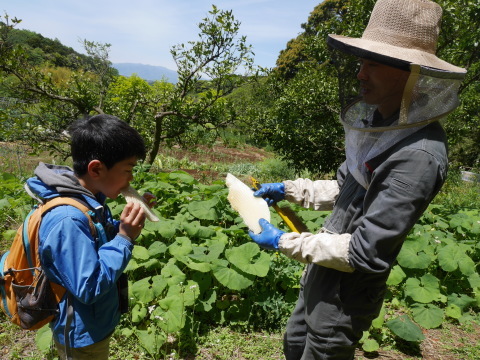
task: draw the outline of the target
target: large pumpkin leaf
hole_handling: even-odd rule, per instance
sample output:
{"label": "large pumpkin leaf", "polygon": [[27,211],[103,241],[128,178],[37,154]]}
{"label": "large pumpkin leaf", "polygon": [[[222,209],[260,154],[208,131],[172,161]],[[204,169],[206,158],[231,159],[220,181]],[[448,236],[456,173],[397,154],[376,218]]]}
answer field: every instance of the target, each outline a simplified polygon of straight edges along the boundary
{"label": "large pumpkin leaf", "polygon": [[471,274],[468,278],[469,283],[472,288],[472,289],[479,288],[480,288],[480,277],[479,273],[475,272],[476,273]]}
{"label": "large pumpkin leaf", "polygon": [[182,301],[184,304],[184,306],[192,306],[198,297],[200,293],[199,285],[194,281],[188,280],[186,284],[178,285],[174,285],[169,287],[168,292],[166,298],[171,297],[175,297],[178,301]]}
{"label": "large pumpkin leaf", "polygon": [[244,289],[253,284],[254,276],[243,272],[238,269],[228,267],[229,264],[228,261],[219,259],[221,260],[215,260],[212,264],[212,270],[213,274],[218,281],[223,285],[228,288],[234,290],[240,290]]}
{"label": "large pumpkin leaf", "polygon": [[400,284],[406,277],[406,275],[402,268],[399,265],[395,265],[392,269],[392,270],[387,281],[387,285],[392,286]]}
{"label": "large pumpkin leaf", "polygon": [[213,229],[205,226],[201,226],[199,221],[194,221],[192,222],[188,222],[183,224],[184,229],[191,238],[195,237],[203,239],[207,239],[213,237],[216,233],[217,232]]}
{"label": "large pumpkin leaf", "polygon": [[186,184],[192,184],[196,182],[195,178],[187,173],[182,171],[173,171],[175,172],[171,172],[168,177],[171,180],[177,181]]}
{"label": "large pumpkin leaf", "polygon": [[135,245],[132,252],[132,258],[139,260],[146,260],[150,258],[150,256],[148,250],[144,247],[139,245]]}
{"label": "large pumpkin leaf", "polygon": [[469,307],[476,303],[476,302],[475,298],[473,298],[465,294],[455,294],[455,293],[447,296],[449,305],[453,304],[457,306],[464,311]]}
{"label": "large pumpkin leaf", "polygon": [[223,252],[225,247],[224,243],[220,241],[211,241],[209,245],[204,247],[205,246],[198,246],[193,248],[193,254],[189,254],[189,257],[197,261],[204,262],[211,262],[218,259]]}
{"label": "large pumpkin leaf", "polygon": [[459,269],[461,273],[467,276],[478,274],[476,271],[476,265],[474,261],[466,254],[465,254],[459,262]]}
{"label": "large pumpkin leaf", "polygon": [[362,349],[366,352],[372,352],[377,351],[380,347],[378,343],[375,339],[367,338],[369,339],[364,340],[362,344]]}
{"label": "large pumpkin leaf", "polygon": [[380,312],[376,319],[373,320],[371,326],[376,329],[381,329],[384,323],[386,312],[385,304],[383,304]]}
{"label": "large pumpkin leaf", "polygon": [[152,356],[157,356],[162,346],[166,340],[166,336],[161,332],[154,326],[150,326],[147,330],[141,330],[136,328],[134,332],[139,341],[140,345]]}
{"label": "large pumpkin leaf", "polygon": [[166,252],[167,248],[167,246],[163,243],[159,241],[156,241],[152,243],[148,249],[149,256],[154,258],[164,254]]}
{"label": "large pumpkin leaf", "polygon": [[138,303],[137,302],[131,311],[131,316],[132,322],[137,323],[143,321],[146,316],[148,312],[148,311],[145,305]]}
{"label": "large pumpkin leaf", "polygon": [[441,248],[438,253],[438,261],[443,270],[448,271],[446,272],[451,272],[455,271],[458,267],[458,262],[462,259],[464,254],[461,250],[459,246],[455,244],[450,244]]}
{"label": "large pumpkin leaf", "polygon": [[414,278],[410,278],[406,281],[405,288],[405,294],[411,297],[414,301],[422,303],[429,303],[434,301],[438,299],[440,295],[439,280],[434,276],[430,274],[424,274],[420,279]]}
{"label": "large pumpkin leaf", "polygon": [[148,303],[154,299],[154,294],[152,290],[151,292],[151,277],[147,277],[140,280],[136,281],[130,286],[130,290],[134,297],[140,302],[144,304]]}
{"label": "large pumpkin leaf", "polygon": [[445,315],[458,320],[459,319],[461,318],[463,314],[461,308],[458,306],[454,304],[451,304],[445,308]]}
{"label": "large pumpkin leaf", "polygon": [[415,321],[424,328],[429,329],[437,328],[442,324],[444,317],[444,311],[438,307],[432,304],[425,304],[427,305],[420,304],[416,304],[412,306],[412,313]]}
{"label": "large pumpkin leaf", "polygon": [[137,267],[142,267],[146,269],[144,270],[151,271],[152,271],[156,269],[161,269],[163,266],[163,264],[159,259],[151,258],[143,262],[142,262],[138,264],[139,266]]}
{"label": "large pumpkin leaf", "polygon": [[194,260],[187,256],[176,256],[176,259],[181,262],[185,264],[190,269],[205,273],[206,272],[210,272],[211,270],[211,264],[206,262],[202,262]]}
{"label": "large pumpkin leaf", "polygon": [[175,242],[169,246],[169,251],[171,255],[176,257],[179,256],[184,256],[192,252],[193,247],[191,242],[189,238],[185,237],[177,237]]}
{"label": "large pumpkin leaf", "polygon": [[171,258],[173,259],[170,259],[166,266],[161,270],[161,273],[165,279],[166,279],[169,286],[176,285],[181,283],[185,281],[186,276],[175,264],[175,259]]}
{"label": "large pumpkin leaf", "polygon": [[426,269],[434,259],[434,256],[425,252],[426,247],[421,248],[421,245],[415,241],[405,241],[405,242],[397,258],[398,263],[403,267],[413,269]]}
{"label": "large pumpkin leaf", "polygon": [[195,309],[199,309],[200,311],[209,312],[213,307],[212,305],[215,303],[216,299],[216,291],[212,289],[210,289],[200,298],[198,300],[198,305],[195,306]]}
{"label": "large pumpkin leaf", "polygon": [[135,259],[131,259],[128,264],[124,271],[126,272],[130,272],[139,268],[140,266]]}
{"label": "large pumpkin leaf", "polygon": [[425,338],[422,332],[420,327],[411,321],[407,315],[403,315],[399,317],[386,322],[387,327],[396,335],[403,339],[408,341],[417,342],[421,341]]}
{"label": "large pumpkin leaf", "polygon": [[229,261],[238,268],[246,273],[262,277],[266,276],[270,267],[270,256],[266,252],[260,251],[258,245],[250,242],[237,247],[225,250],[225,255],[228,260]]}
{"label": "large pumpkin leaf", "polygon": [[183,301],[179,301],[178,297],[174,296],[169,296],[159,301],[159,306],[151,313],[156,322],[158,326],[162,328],[165,332],[170,333],[174,333],[182,329],[185,324],[186,317],[185,310],[185,305]]}
{"label": "large pumpkin leaf", "polygon": [[164,238],[167,239],[173,238],[175,236],[176,232],[178,226],[177,226],[176,222],[169,219],[161,219],[160,221],[156,222],[147,222],[145,229],[151,232],[155,232],[159,234]]}
{"label": "large pumpkin leaf", "polygon": [[48,352],[50,349],[50,345],[52,344],[53,338],[52,332],[48,324],[40,328],[36,333],[35,338],[35,342],[39,350],[44,353]]}
{"label": "large pumpkin leaf", "polygon": [[153,296],[156,298],[160,297],[162,294],[164,289],[168,286],[167,279],[162,275],[156,275],[152,277],[152,281],[151,290],[153,292]]}
{"label": "large pumpkin leaf", "polygon": [[218,212],[215,208],[219,201],[219,197],[212,197],[214,198],[204,201],[193,201],[189,203],[187,208],[190,214],[199,219],[216,221],[219,217]]}

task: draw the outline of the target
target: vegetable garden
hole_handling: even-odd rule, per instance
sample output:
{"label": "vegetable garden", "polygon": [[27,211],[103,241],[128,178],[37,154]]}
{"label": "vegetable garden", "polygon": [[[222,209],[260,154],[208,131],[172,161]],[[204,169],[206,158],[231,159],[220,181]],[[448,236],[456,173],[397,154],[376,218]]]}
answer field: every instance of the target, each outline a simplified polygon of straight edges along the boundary
{"label": "vegetable garden", "polygon": [[[125,315],[115,335],[117,339],[135,339],[136,350],[145,353],[143,358],[162,359],[171,356],[172,340],[175,344],[175,358],[181,358],[182,352],[191,353],[193,344],[209,329],[226,327],[243,332],[281,332],[296,301],[298,281],[304,266],[277,253],[263,251],[248,238],[246,226],[231,208],[226,198],[228,192],[221,175],[209,183],[203,183],[184,171],[160,172],[148,171],[139,166],[133,184],[140,192],[148,190],[156,195],[158,203],[154,210],[162,221],[157,223],[147,222],[127,269],[130,282],[130,313]],[[382,313],[362,339],[362,351],[374,353],[400,342],[418,346],[424,338],[424,332],[429,329],[439,328],[448,323],[462,326],[478,324],[480,278],[478,270],[480,255],[480,212],[478,208],[478,185],[461,182],[453,178],[409,234],[389,279],[389,290]],[[23,191],[21,178],[2,172],[0,196],[2,235],[1,249],[5,251],[15,231],[15,226],[31,207],[31,201]],[[319,229],[328,213],[294,208],[311,231]],[[50,334],[47,328],[37,332],[37,346],[48,354],[50,344]],[[115,216],[123,209],[124,199],[119,198],[109,204]],[[285,229],[279,216],[272,212],[272,223]],[[255,169],[255,165],[243,168]]]}

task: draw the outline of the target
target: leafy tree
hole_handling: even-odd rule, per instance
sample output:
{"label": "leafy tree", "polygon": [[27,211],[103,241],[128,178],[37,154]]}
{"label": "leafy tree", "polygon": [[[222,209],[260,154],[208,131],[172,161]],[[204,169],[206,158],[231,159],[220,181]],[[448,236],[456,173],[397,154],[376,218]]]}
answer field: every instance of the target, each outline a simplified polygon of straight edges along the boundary
{"label": "leafy tree", "polygon": [[155,122],[151,120],[154,119],[156,107],[165,102],[170,98],[175,86],[174,84],[163,81],[155,81],[151,85],[145,80],[135,75],[128,77],[118,76],[110,85],[108,91],[104,109],[106,113],[112,114],[116,114],[119,118],[123,119],[138,130],[146,141],[147,148],[151,148],[155,131]]}
{"label": "leafy tree", "polygon": [[147,160],[150,165],[154,162],[161,144],[169,146],[173,144],[194,145],[201,141],[214,139],[216,130],[224,128],[236,121],[235,114],[225,97],[234,89],[249,78],[235,74],[240,70],[250,72],[253,68],[253,54],[244,36],[238,37],[240,22],[235,19],[232,12],[219,10],[214,5],[208,16],[199,25],[199,40],[175,46],[170,50],[178,68],[179,81],[175,85],[158,82],[150,86],[144,81],[135,77],[129,80],[116,77],[108,57],[109,44],[101,44],[84,40],[83,44],[89,58],[83,67],[67,73],[59,67],[50,67],[45,63],[35,67],[38,55],[33,63],[28,47],[11,42],[13,28],[18,20],[10,24],[5,23],[1,29],[0,66],[3,76],[1,86],[12,98],[28,101],[18,103],[18,116],[13,120],[10,134],[15,134],[17,139],[23,137],[37,144],[47,144],[56,151],[60,151],[65,138],[61,135],[71,122],[79,116],[106,112],[116,115],[135,126],[147,140],[150,148]]}
{"label": "leafy tree", "polygon": [[480,47],[479,41],[480,37],[480,3],[476,1],[461,0],[461,1],[443,0],[438,2],[444,10],[438,53],[440,57],[457,65],[467,69],[467,75],[460,88],[460,97],[461,103],[458,109],[447,118],[445,125],[449,139],[450,151],[450,160],[455,165],[480,169],[480,149],[478,145],[480,141]]}
{"label": "leafy tree", "polygon": [[[246,42],[246,36],[237,37],[241,22],[235,20],[232,11],[219,10],[216,6],[212,6],[209,16],[199,24],[199,40],[189,42],[188,46],[182,44],[172,47],[171,53],[177,65],[179,79],[175,87],[166,100],[153,104],[155,111],[155,128],[152,148],[148,157],[148,163],[153,163],[161,143],[195,144],[208,133],[226,127],[234,122],[235,117],[224,98],[236,87],[240,85],[246,78],[234,75],[242,66],[247,72],[252,69],[253,63],[251,48]],[[201,93],[195,95],[195,91],[201,82],[202,77],[210,79],[210,87]]]}
{"label": "leafy tree", "polygon": [[[270,96],[264,107],[252,111],[254,117],[246,115],[255,129],[254,134],[259,138],[270,143],[277,152],[300,172],[304,169],[320,174],[327,174],[335,170],[343,159],[343,129],[338,120],[341,106],[338,94],[340,87],[353,89],[355,82],[356,59],[339,58],[327,48],[326,40],[328,33],[342,33],[354,36],[359,34],[354,29],[362,29],[369,14],[369,5],[373,5],[373,1],[349,2],[338,0],[326,0],[315,8],[310,15],[307,23],[302,25],[304,32],[287,44],[287,48],[281,53],[277,61],[277,66],[270,74],[266,84],[266,89],[260,91]],[[355,7],[349,7],[350,3],[354,3]]]}
{"label": "leafy tree", "polygon": [[[299,170],[305,168],[313,172],[327,173],[334,170],[343,158],[343,129],[337,120],[341,109],[350,99],[343,94],[355,94],[357,60],[328,49],[326,42],[328,34],[339,34],[359,38],[367,25],[375,0],[325,0],[314,8],[306,23],[302,24],[303,32],[289,42],[277,60],[277,66],[271,73],[264,89],[254,93],[249,113],[243,113],[254,129],[253,134],[259,139],[270,142],[275,150]],[[480,3],[469,1],[438,0],[444,11],[438,54],[441,58],[468,69],[467,76],[460,90],[461,107],[449,116],[445,123],[451,149],[451,160],[460,165],[478,167],[480,150],[476,145],[480,141],[479,100],[480,55],[479,51]],[[269,100],[259,109],[255,107],[256,96],[262,92],[269,95]]]}
{"label": "leafy tree", "polygon": [[[9,125],[2,128],[2,137],[9,140],[24,141],[30,145],[48,149],[64,157],[68,156],[68,152],[63,145],[67,140],[65,130],[74,119],[96,112],[102,112],[103,101],[105,96],[105,90],[117,72],[109,66],[108,55],[108,44],[104,45],[85,41],[84,45],[89,57],[89,62],[74,70],[54,65],[54,62],[47,61],[37,65],[37,61],[32,62],[31,48],[20,43],[14,27],[21,21],[15,18],[11,19],[5,14],[4,22],[0,24],[0,88],[10,99],[14,99],[13,103],[0,111],[1,120]],[[47,41],[43,49],[50,51],[64,50],[57,41]],[[27,32],[27,43],[36,44],[30,39],[39,39],[43,41],[43,37],[35,36]],[[55,53],[47,53],[56,57]]]}

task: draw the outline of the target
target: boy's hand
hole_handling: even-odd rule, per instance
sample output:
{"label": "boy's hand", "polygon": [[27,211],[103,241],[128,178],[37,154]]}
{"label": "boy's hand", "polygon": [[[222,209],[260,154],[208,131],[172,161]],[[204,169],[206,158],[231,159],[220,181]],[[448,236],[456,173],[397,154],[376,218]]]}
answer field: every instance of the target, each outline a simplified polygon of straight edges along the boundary
{"label": "boy's hand", "polygon": [[119,234],[125,235],[133,241],[135,239],[139,236],[143,228],[146,216],[143,210],[139,204],[127,203],[122,212],[120,216],[120,221]]}

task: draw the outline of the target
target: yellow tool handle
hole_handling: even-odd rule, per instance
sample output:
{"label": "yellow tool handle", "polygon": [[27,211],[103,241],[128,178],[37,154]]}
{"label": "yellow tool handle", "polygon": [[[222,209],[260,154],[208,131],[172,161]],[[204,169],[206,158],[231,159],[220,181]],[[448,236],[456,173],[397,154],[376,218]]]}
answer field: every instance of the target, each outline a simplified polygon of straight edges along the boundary
{"label": "yellow tool handle", "polygon": [[[305,225],[301,223],[300,219],[293,219],[293,215],[291,210],[289,213],[291,214],[287,214],[284,209],[280,208],[277,204],[275,204],[272,206],[282,219],[285,223],[290,229],[290,230],[294,232],[301,233],[305,231],[306,227]],[[260,189],[261,185],[259,181],[252,177],[251,178],[252,185],[255,190],[256,190]]]}

